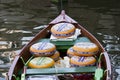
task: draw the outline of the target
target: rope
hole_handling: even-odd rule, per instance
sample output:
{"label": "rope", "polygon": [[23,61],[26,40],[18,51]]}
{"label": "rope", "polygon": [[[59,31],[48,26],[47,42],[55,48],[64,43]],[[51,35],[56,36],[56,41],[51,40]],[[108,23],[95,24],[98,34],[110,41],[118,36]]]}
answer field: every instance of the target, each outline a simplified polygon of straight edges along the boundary
{"label": "rope", "polygon": [[61,12],[63,9],[63,2],[64,1],[60,0],[61,4]]}

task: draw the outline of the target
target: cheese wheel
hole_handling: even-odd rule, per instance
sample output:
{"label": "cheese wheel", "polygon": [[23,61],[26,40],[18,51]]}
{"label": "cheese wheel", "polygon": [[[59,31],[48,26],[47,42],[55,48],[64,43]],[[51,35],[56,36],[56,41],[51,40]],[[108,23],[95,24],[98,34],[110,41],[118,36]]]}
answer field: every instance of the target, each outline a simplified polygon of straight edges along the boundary
{"label": "cheese wheel", "polygon": [[48,57],[35,57],[37,58],[33,58],[28,64],[29,67],[32,68],[48,68],[54,66],[54,62],[55,63],[53,59]]}
{"label": "cheese wheel", "polygon": [[67,51],[67,56],[70,57],[75,56],[75,50],[74,52],[73,47],[70,47]]}
{"label": "cheese wheel", "polygon": [[51,28],[51,31],[52,35],[58,38],[64,38],[69,37],[73,35],[74,35],[75,31],[75,28],[73,24],[67,23],[59,23],[55,25]]}
{"label": "cheese wheel", "polygon": [[91,56],[97,53],[99,49],[97,45],[95,43],[89,42],[78,42],[80,43],[76,43],[73,47],[73,48],[76,53],[75,54],[79,56]]}
{"label": "cheese wheel", "polygon": [[33,44],[30,48],[30,51],[33,55],[38,56],[43,56],[43,57],[47,56],[51,56],[55,53],[56,49],[55,45],[51,43],[45,42],[41,42]]}
{"label": "cheese wheel", "polygon": [[54,55],[50,56],[50,58],[51,58],[55,61],[59,60],[60,56],[60,54],[57,50]]}
{"label": "cheese wheel", "polygon": [[82,57],[84,56],[80,57],[78,56],[74,56],[70,59],[70,63],[75,66],[87,66],[95,64],[96,60],[95,58],[91,56],[92,57]]}

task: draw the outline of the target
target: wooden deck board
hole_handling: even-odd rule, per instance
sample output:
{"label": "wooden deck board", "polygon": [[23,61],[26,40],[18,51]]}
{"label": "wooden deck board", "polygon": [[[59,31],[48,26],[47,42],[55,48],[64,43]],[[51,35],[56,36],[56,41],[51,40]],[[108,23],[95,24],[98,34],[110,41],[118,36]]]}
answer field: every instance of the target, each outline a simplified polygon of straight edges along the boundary
{"label": "wooden deck board", "polygon": [[96,68],[96,66],[92,66],[88,67],[81,67],[67,68],[52,68],[38,69],[27,69],[26,71],[26,75],[46,75],[47,73],[47,75],[51,74],[49,75],[54,74],[71,74],[84,73],[91,73],[95,72]]}

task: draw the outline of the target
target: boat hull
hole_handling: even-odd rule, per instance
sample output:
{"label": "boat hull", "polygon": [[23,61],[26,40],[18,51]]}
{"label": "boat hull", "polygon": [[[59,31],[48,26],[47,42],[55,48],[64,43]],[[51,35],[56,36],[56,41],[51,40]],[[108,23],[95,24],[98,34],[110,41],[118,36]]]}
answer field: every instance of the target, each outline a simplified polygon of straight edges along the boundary
{"label": "boat hull", "polygon": [[78,22],[74,20],[67,15],[66,15],[64,11],[62,11],[60,15],[52,21],[49,23],[48,27],[45,28],[40,31],[28,44],[23,47],[21,51],[15,58],[12,65],[9,70],[8,75],[8,80],[15,80],[15,77],[14,79],[13,74],[17,76],[19,71],[22,69],[23,69],[24,65],[21,59],[21,57],[23,58],[25,62],[33,55],[31,54],[30,54],[29,50],[30,46],[37,42],[39,42],[37,41],[43,38],[49,37],[50,35],[50,30],[53,25],[57,24],[62,22],[69,23],[73,24],[76,28],[81,29],[81,34],[82,32],[81,36],[84,36],[90,39],[90,41],[91,41],[96,44],[99,48],[99,52],[98,53],[100,54],[96,54],[99,56],[102,52],[103,54],[101,61],[101,65],[104,69],[105,70],[106,70],[105,74],[103,78],[103,80],[111,80],[111,65],[110,60],[108,54],[104,49],[100,42],[90,33],[83,27],[79,24],[78,23]]}

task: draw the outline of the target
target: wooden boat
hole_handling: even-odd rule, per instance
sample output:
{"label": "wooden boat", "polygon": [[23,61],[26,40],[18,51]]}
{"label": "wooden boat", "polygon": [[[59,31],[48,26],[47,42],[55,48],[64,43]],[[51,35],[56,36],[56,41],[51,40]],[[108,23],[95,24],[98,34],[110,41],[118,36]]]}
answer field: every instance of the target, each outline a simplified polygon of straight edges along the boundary
{"label": "wooden boat", "polygon": [[[25,68],[23,63],[20,57],[22,57],[26,63],[29,60],[32,55],[29,50],[30,46],[39,41],[39,40],[43,40],[43,38],[49,40],[50,34],[50,30],[53,25],[63,22],[67,23],[71,23],[72,24],[77,28],[81,29],[81,35],[78,37],[85,37],[87,38],[94,43],[99,47],[99,52],[97,53],[97,57],[99,57],[102,52],[103,54],[100,61],[101,63],[100,62],[101,67],[104,71],[102,80],[111,80],[111,65],[110,60],[108,54],[104,49],[103,47],[97,39],[90,33],[84,28],[80,25],[74,20],[67,15],[66,15],[64,10],[62,10],[61,14],[59,16],[49,23],[48,27],[45,28],[38,33],[26,46],[24,46],[20,53],[16,56],[13,62],[13,63],[10,68],[8,74],[8,80],[16,80],[18,76],[19,77],[20,77],[22,73],[21,74],[21,70],[24,70],[24,73],[26,76],[31,75],[39,75],[44,74],[42,75],[48,74],[50,75],[55,74],[55,75],[60,73],[61,74],[74,74],[78,73],[76,74],[87,73],[92,73],[93,77],[97,68],[97,66],[86,67],[70,68],[62,68],[61,70],[61,68],[57,70],[58,72],[59,73],[53,72],[55,71],[51,67],[51,71],[49,73],[49,68],[47,69],[41,70],[43,69],[31,69]],[[61,47],[65,46],[65,45],[69,47],[69,42],[69,40],[67,44],[64,44],[66,43],[60,45],[58,44],[59,45],[55,44],[58,46],[59,46],[60,52],[62,52],[63,54]],[[83,79],[85,80],[92,80],[90,79],[89,78],[89,76],[88,79]],[[74,42],[71,42],[70,42],[71,43],[72,43],[73,46]],[[78,80],[83,80],[82,78]],[[61,56],[65,56],[63,55],[61,54]],[[99,78],[98,80],[100,80]]]}

